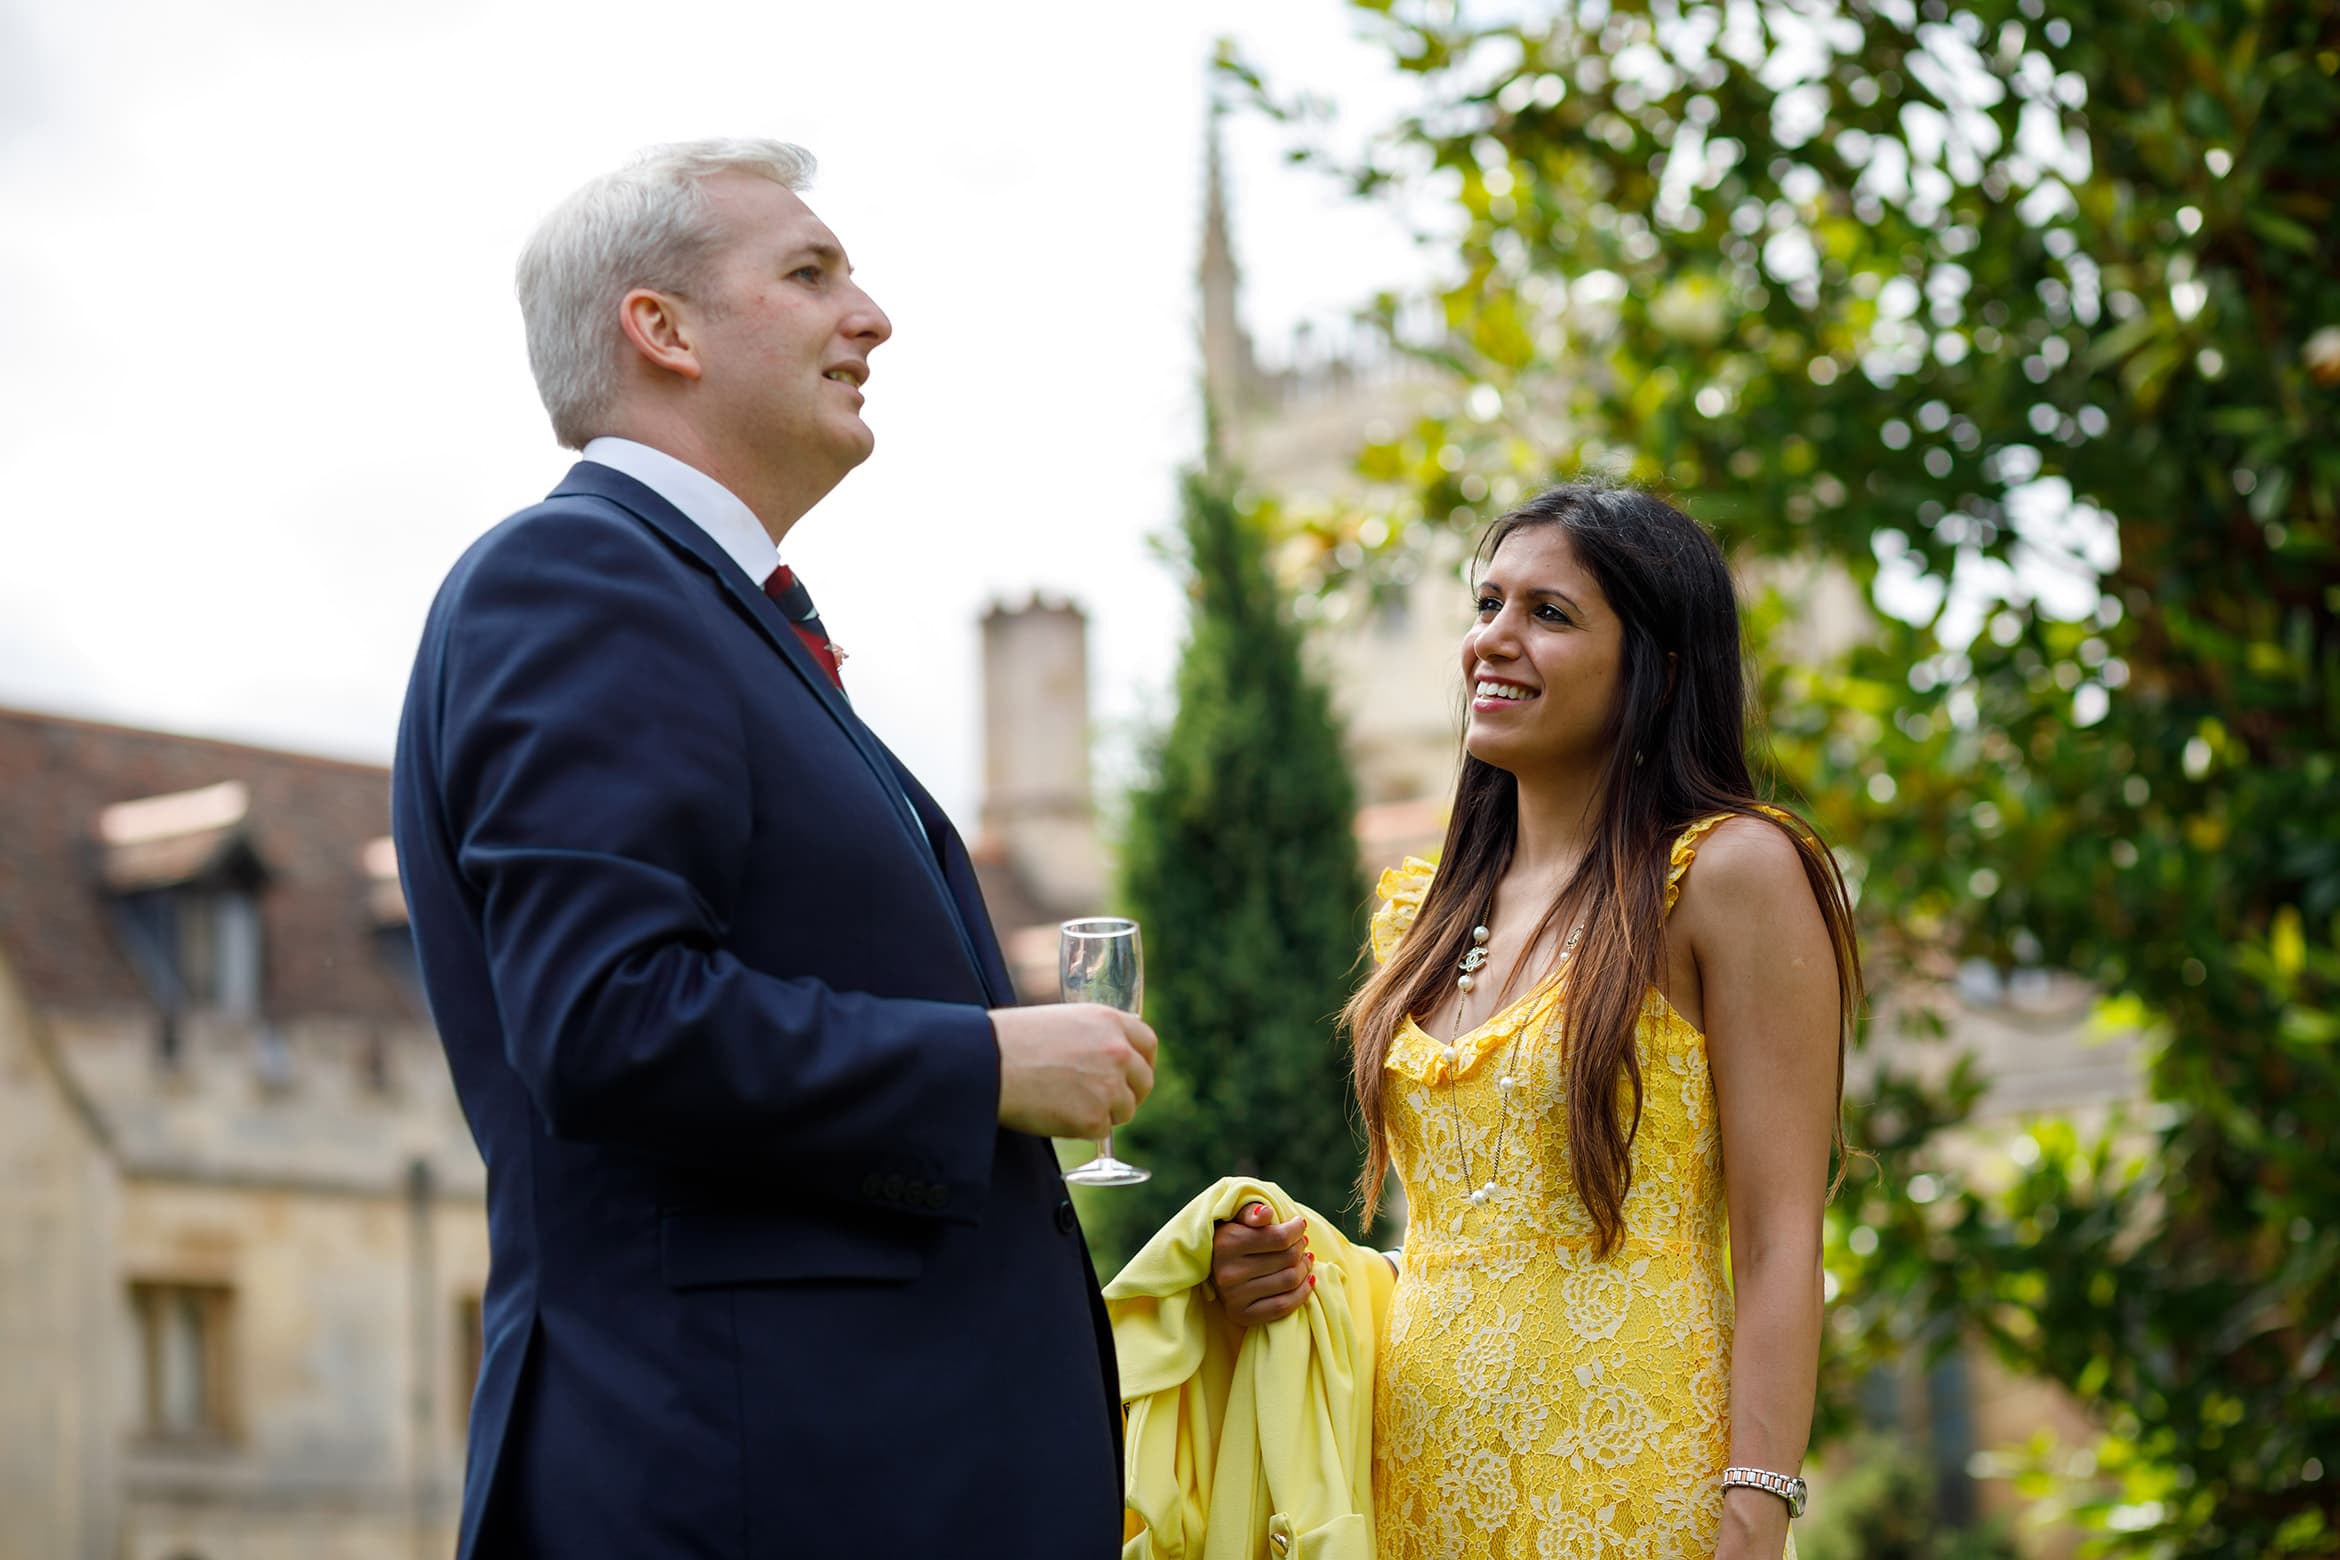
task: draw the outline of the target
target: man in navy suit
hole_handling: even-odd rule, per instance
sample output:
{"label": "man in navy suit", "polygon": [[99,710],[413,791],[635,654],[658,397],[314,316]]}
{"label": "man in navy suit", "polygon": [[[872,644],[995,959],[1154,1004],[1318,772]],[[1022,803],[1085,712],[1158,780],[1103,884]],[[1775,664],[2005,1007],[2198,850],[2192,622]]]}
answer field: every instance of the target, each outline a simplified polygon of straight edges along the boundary
{"label": "man in navy suit", "polygon": [[558,437],[585,456],[546,500],[501,522],[458,561],[429,613],[400,728],[393,781],[396,842],[431,1007],[488,1174],[492,1262],[461,1527],[464,1560],[981,1555],[1104,1558],[1119,1548],[1118,1396],[1109,1330],[1048,1137],[1092,1138],[1130,1117],[1151,1086],[1155,1036],[1137,1019],[1095,1006],[1017,1009],[962,843],[928,795],[852,712],[819,615],[777,554],[792,525],[871,451],[861,389],[890,322],[854,281],[839,242],[798,197],[812,160],[779,142],[706,142],[662,148],[584,187],[544,221],[519,266],[531,361]]}

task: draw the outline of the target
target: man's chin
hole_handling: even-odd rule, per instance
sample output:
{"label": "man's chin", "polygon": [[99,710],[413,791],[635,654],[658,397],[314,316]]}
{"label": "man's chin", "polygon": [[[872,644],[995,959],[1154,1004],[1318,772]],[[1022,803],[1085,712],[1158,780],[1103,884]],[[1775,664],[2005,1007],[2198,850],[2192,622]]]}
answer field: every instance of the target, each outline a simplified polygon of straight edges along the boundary
{"label": "man's chin", "polygon": [[839,440],[838,453],[841,465],[848,471],[866,461],[874,451],[876,441],[874,431],[856,418],[851,426]]}

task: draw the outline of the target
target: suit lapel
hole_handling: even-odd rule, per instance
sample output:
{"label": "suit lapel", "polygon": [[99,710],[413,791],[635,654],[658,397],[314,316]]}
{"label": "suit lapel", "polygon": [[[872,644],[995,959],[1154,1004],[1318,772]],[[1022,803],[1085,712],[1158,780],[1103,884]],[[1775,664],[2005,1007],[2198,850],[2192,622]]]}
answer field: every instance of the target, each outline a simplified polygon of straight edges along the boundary
{"label": "suit lapel", "polygon": [[951,910],[968,962],[996,1006],[1013,1003],[1012,984],[993,976],[1002,966],[995,946],[987,960],[971,930],[965,907],[946,879],[937,837],[913,805],[904,782],[906,774],[852,710],[778,608],[705,531],[644,483],[597,462],[581,461],[572,468],[552,496],[594,496],[616,504],[657,530],[668,542],[700,562],[749,617],[819,705],[839,724],[890,798],[897,818],[926,868],[939,898]]}
{"label": "suit lapel", "polygon": [[958,833],[930,795],[894,754],[880,746],[915,810],[920,814],[935,842],[942,874],[962,924],[969,927],[980,965],[996,1006],[1014,1005],[1018,999],[971,860]]}

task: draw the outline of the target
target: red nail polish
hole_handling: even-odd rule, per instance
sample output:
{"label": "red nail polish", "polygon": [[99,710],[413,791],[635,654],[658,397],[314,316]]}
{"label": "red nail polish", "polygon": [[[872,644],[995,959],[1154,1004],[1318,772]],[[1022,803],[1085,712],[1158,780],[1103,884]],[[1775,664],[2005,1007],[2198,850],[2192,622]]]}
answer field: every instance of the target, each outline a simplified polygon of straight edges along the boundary
{"label": "red nail polish", "polygon": [[1308,1285],[1312,1288],[1316,1285],[1317,1279],[1316,1275],[1311,1273],[1308,1278]]}

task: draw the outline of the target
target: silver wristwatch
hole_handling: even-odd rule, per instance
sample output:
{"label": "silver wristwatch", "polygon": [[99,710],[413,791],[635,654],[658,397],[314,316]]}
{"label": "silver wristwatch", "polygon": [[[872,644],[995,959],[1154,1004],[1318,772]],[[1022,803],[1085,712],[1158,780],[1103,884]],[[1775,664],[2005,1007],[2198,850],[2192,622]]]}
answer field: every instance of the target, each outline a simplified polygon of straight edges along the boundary
{"label": "silver wristwatch", "polygon": [[1791,1477],[1749,1467],[1726,1467],[1721,1480],[1724,1488],[1742,1487],[1758,1489],[1776,1495],[1787,1504],[1791,1520],[1803,1517],[1807,1502],[1807,1484],[1801,1477]]}

